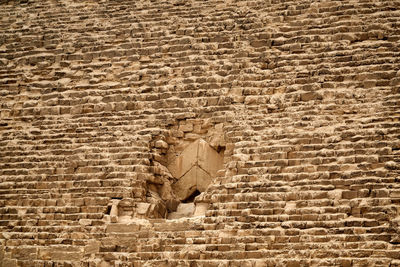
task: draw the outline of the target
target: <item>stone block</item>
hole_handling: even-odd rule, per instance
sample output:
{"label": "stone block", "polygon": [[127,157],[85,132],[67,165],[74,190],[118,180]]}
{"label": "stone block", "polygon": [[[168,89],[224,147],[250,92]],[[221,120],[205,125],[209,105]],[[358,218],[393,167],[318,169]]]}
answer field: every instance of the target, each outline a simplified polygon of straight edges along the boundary
{"label": "stone block", "polygon": [[193,216],[205,216],[206,212],[208,209],[209,204],[207,203],[196,203],[195,210]]}
{"label": "stone block", "polygon": [[199,142],[198,155],[198,164],[202,169],[206,171],[214,178],[217,172],[217,171],[223,167],[223,157],[220,156],[217,151],[214,150],[208,143],[201,139],[197,142]]}
{"label": "stone block", "polygon": [[106,230],[107,233],[123,233],[132,232],[136,232],[140,230],[140,225],[136,224],[121,224],[117,223],[115,224],[111,224],[107,225]]}
{"label": "stone block", "polygon": [[94,254],[98,252],[99,252],[101,243],[100,241],[90,240],[92,241],[89,241],[87,245],[86,245],[84,249],[84,253],[87,255],[88,254]]}
{"label": "stone block", "polygon": [[320,100],[322,100],[322,96],[318,93],[314,92],[305,92],[307,93],[302,93],[300,96],[301,101]]}
{"label": "stone block", "polygon": [[15,258],[22,260],[32,260],[37,258],[37,248],[33,247],[16,247],[18,248],[14,248],[11,252],[12,257]]}
{"label": "stone block", "polygon": [[201,192],[204,192],[211,183],[212,181],[212,177],[205,171],[202,168],[198,167],[194,167],[196,172],[196,185],[197,189]]}
{"label": "stone block", "polygon": [[15,259],[2,259],[1,263],[0,261],[0,266],[3,267],[15,267],[19,266],[17,264],[17,260]]}
{"label": "stone block", "polygon": [[151,204],[149,203],[138,203],[137,205],[136,212],[141,215],[146,215],[149,209]]}
{"label": "stone block", "polygon": [[83,256],[83,252],[81,248],[82,247],[70,246],[58,246],[54,247],[48,246],[50,247],[43,248],[39,248],[39,252],[38,255],[39,259],[45,260],[62,261],[79,261],[81,260]]}
{"label": "stone block", "polygon": [[179,126],[179,130],[183,132],[192,132],[193,130],[193,124],[189,123],[185,123],[187,124],[182,124]]}
{"label": "stone block", "polygon": [[197,167],[193,167],[195,168],[192,168],[181,178],[173,185],[174,192],[178,199],[182,201],[188,197],[196,191],[197,181]]}
{"label": "stone block", "polygon": [[170,213],[168,217],[168,219],[178,219],[184,217],[190,217],[194,214],[195,210],[195,206],[194,203],[180,203],[178,207],[177,208],[176,212]]}
{"label": "stone block", "polygon": [[194,166],[197,162],[197,150],[198,152],[197,142],[194,142],[185,148],[181,155],[175,158],[172,163],[168,165],[168,168],[174,177],[179,179]]}
{"label": "stone block", "polygon": [[164,141],[163,140],[159,140],[155,142],[155,147],[158,148],[166,149],[168,148],[168,144]]}
{"label": "stone block", "polygon": [[342,198],[345,199],[350,199],[357,198],[358,194],[357,195],[357,191],[343,191],[342,194]]}

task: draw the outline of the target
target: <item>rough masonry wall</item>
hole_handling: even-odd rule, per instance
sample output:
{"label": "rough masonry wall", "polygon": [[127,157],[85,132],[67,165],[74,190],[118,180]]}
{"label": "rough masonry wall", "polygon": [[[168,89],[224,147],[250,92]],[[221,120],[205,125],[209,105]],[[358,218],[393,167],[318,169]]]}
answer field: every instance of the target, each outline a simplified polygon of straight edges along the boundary
{"label": "rough masonry wall", "polygon": [[[0,7],[0,266],[334,266],[400,266],[400,138],[400,1],[232,1],[201,0],[101,1],[47,0],[3,1]],[[211,184],[195,201],[209,205],[204,216],[171,220],[165,219],[176,207],[173,185],[177,180],[167,169],[171,159],[200,137],[223,156],[224,163]]]}

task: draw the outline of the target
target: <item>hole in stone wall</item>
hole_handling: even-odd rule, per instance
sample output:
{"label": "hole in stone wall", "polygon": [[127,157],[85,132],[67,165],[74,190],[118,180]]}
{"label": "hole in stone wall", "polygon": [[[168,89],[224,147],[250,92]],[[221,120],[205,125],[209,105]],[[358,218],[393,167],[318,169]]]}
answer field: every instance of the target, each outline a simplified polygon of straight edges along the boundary
{"label": "hole in stone wall", "polygon": [[182,203],[190,203],[194,202],[195,197],[196,197],[201,194],[197,189],[196,191],[195,191],[187,198],[182,201]]}
{"label": "hole in stone wall", "polygon": [[171,186],[178,200],[182,202],[191,197],[195,191],[204,192],[206,189],[212,182],[218,171],[223,168],[223,156],[202,139],[198,139],[187,146],[180,155],[176,156],[167,166],[172,175],[176,178],[176,182]]}
{"label": "hole in stone wall", "polygon": [[152,134],[152,138],[150,144],[152,151],[152,156],[150,163],[152,175],[146,176],[145,189],[145,196],[142,203],[137,204],[134,212],[134,216],[149,218],[165,218],[174,219],[183,217],[204,216],[208,206],[208,198],[202,194],[213,182],[216,177],[219,170],[223,169],[226,144],[224,130],[224,123],[219,120],[210,118],[203,118],[201,119],[180,119],[174,123],[169,124],[167,131],[162,131]]}
{"label": "hole in stone wall", "polygon": [[[199,211],[198,203],[194,203],[196,197],[206,190],[213,181],[216,176],[218,171],[223,168],[223,154],[225,147],[221,146],[214,148],[204,140],[200,138],[187,145],[180,154],[174,156],[167,166],[176,181],[172,185],[172,190],[180,203],[177,208],[177,210],[168,214],[168,219],[175,219],[183,217],[200,216],[203,212]],[[206,211],[202,207],[201,210]]]}
{"label": "hole in stone wall", "polygon": [[108,204],[107,209],[105,214],[107,215],[110,215],[111,210],[112,206],[110,205],[109,206]]}
{"label": "hole in stone wall", "polygon": [[217,146],[216,151],[221,155],[223,155],[225,150],[225,147],[223,146]]}

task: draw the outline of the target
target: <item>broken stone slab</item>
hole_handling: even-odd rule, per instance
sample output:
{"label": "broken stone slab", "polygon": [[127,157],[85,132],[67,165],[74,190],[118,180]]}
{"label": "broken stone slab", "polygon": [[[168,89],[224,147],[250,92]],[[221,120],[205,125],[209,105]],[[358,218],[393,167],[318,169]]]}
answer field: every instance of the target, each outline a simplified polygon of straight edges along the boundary
{"label": "broken stone slab", "polygon": [[178,199],[182,201],[187,198],[197,190],[204,192],[218,172],[223,166],[223,157],[206,142],[202,139],[199,139],[187,146],[180,156],[176,157],[168,167],[174,177],[179,180],[173,185],[174,192]]}
{"label": "broken stone slab", "polygon": [[194,203],[182,203],[177,207],[177,211],[169,214],[168,219],[178,219],[184,217],[190,217],[194,214],[195,208],[195,207]]}
{"label": "broken stone slab", "polygon": [[197,188],[200,192],[204,192],[211,183],[212,182],[212,178],[209,173],[208,173],[201,168],[199,167],[197,167],[195,168],[196,172],[196,186]]}
{"label": "broken stone slab", "polygon": [[193,167],[179,180],[173,185],[174,191],[175,194],[180,201],[184,200],[196,191],[197,183],[197,167]]}
{"label": "broken stone slab", "polygon": [[214,178],[217,172],[217,171],[223,167],[223,159],[208,143],[201,139],[200,138],[198,145],[198,164],[202,169],[206,171]]}
{"label": "broken stone slab", "polygon": [[179,179],[195,165],[197,164],[197,162],[198,142],[196,141],[185,148],[185,149],[180,156],[176,157],[172,162],[172,163],[168,165],[168,168],[171,173],[175,178]]}

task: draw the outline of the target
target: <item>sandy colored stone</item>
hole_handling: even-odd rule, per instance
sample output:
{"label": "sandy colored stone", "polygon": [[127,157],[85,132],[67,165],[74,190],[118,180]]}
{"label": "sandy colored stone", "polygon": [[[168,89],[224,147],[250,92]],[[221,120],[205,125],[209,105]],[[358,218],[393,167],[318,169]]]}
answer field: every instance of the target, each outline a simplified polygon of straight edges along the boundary
{"label": "sandy colored stone", "polygon": [[212,182],[212,176],[201,168],[202,167],[195,167],[196,174],[196,187],[200,192],[204,192],[207,188]]}
{"label": "sandy colored stone", "polygon": [[197,172],[198,167],[194,166],[182,177],[174,184],[173,185],[174,192],[176,196],[177,196],[179,200],[183,200],[190,196],[190,195],[196,191],[197,187],[197,176],[198,170]]}
{"label": "sandy colored stone", "polygon": [[175,195],[182,200],[188,197],[197,189],[201,192],[205,191],[208,186],[211,182],[213,177],[215,177],[218,170],[222,168],[223,164],[223,159],[208,143],[201,139],[199,139],[187,146],[180,156],[176,157],[168,167],[171,172],[178,180],[173,186]]}
{"label": "sandy colored stone", "polygon": [[[227,266],[400,266],[399,231],[400,101],[399,38],[399,1],[215,1],[101,1],[0,0],[0,266]],[[195,199],[196,208],[191,204],[172,220],[167,216],[177,211],[179,201],[191,196],[193,187],[203,193]],[[181,185],[182,197],[175,196],[173,185],[181,180],[190,182]],[[117,208],[109,215],[113,198],[121,200]]]}
{"label": "sandy colored stone", "polygon": [[182,154],[174,159],[168,166],[168,168],[173,176],[179,179],[181,177],[187,172],[191,169],[190,168],[197,164],[198,146],[198,142],[194,142],[185,148],[185,150],[181,153]]}
{"label": "sandy colored stone", "polygon": [[120,224],[114,223],[116,224],[111,224],[107,225],[107,227],[106,231],[109,232],[117,232],[121,233],[128,232],[134,232],[139,230],[140,228],[141,227],[137,224]]}
{"label": "sandy colored stone", "polygon": [[57,246],[53,247],[39,248],[38,254],[38,258],[45,260],[62,261],[79,261],[81,260],[83,256],[83,252],[81,248],[77,247],[67,246]]}
{"label": "sandy colored stone", "polygon": [[210,176],[215,177],[218,170],[222,168],[223,164],[223,159],[213,148],[212,149],[208,143],[201,139],[198,142],[198,166],[208,173]]}
{"label": "sandy colored stone", "polygon": [[205,214],[208,209],[209,204],[207,203],[196,203],[195,206],[195,210],[193,214],[193,216],[205,216]]}

